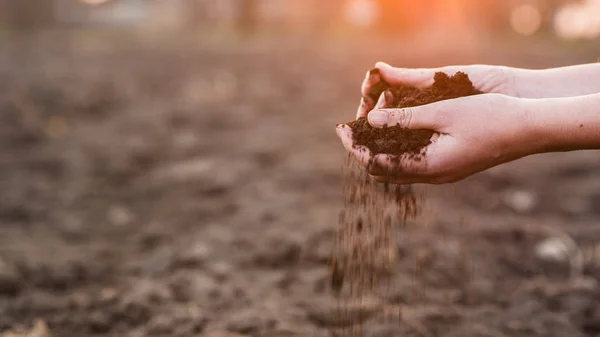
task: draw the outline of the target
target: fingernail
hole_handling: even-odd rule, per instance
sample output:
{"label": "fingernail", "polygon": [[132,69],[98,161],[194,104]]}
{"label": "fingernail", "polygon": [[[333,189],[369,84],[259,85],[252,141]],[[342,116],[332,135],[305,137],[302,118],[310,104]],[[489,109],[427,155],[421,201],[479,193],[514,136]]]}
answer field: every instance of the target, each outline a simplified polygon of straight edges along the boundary
{"label": "fingernail", "polygon": [[387,63],[383,62],[377,62],[375,66],[377,68],[388,68],[392,66]]}
{"label": "fingernail", "polygon": [[371,85],[375,84],[381,81],[380,70],[377,68],[372,68],[367,74],[367,79]]}
{"label": "fingernail", "polygon": [[380,110],[374,110],[376,111],[371,111],[368,116],[369,122],[374,126],[378,126],[380,127],[386,125],[388,121],[388,113]]}

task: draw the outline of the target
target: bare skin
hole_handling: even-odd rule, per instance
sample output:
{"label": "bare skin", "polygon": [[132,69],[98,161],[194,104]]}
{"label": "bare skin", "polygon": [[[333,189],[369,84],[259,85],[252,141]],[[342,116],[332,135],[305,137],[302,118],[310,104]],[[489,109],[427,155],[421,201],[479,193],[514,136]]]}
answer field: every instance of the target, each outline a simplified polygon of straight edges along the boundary
{"label": "bare skin", "polygon": [[[381,76],[392,85],[404,83],[420,87],[426,87],[432,85],[435,72],[442,71],[451,75],[458,71],[466,72],[477,89],[490,93],[439,102],[423,106],[403,109],[380,109],[381,102],[373,102],[363,99],[357,113],[357,117],[367,116],[370,123],[375,127],[398,124],[411,129],[427,129],[437,131],[426,151],[426,160],[417,162],[406,159],[395,164],[388,155],[375,155],[375,164],[367,168],[376,179],[400,184],[421,183],[436,184],[454,182],[497,165],[537,153],[591,149],[600,149],[600,64],[593,64],[545,70],[528,70],[504,67],[479,65],[433,69],[408,69],[394,68],[386,64],[377,63]],[[353,145],[350,127],[338,126],[337,133],[345,147],[366,167],[370,156],[368,150]],[[363,96],[379,79],[368,76],[362,86]]]}

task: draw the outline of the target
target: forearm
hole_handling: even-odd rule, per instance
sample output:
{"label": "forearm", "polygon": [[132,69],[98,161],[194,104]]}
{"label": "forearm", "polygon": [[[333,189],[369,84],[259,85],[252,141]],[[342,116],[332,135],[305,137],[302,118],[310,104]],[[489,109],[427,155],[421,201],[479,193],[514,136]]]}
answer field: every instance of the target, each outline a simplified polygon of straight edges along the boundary
{"label": "forearm", "polygon": [[550,152],[592,149],[600,149],[600,94],[593,95],[536,100],[528,100],[528,123],[530,131],[531,140],[536,146],[534,152]]}
{"label": "forearm", "polygon": [[541,70],[518,69],[515,79],[515,85],[518,96],[525,98],[545,98],[568,97],[587,95],[600,93],[600,63],[588,64]]}

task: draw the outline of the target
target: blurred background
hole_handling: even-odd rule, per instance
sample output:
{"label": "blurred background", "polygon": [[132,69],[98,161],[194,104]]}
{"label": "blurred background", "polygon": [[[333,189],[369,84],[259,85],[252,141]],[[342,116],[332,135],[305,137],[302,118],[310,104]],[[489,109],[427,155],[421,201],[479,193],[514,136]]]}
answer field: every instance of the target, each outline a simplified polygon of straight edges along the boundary
{"label": "blurred background", "polygon": [[[600,55],[600,1],[523,0],[0,0],[0,333],[4,336],[198,336],[221,337],[260,336],[337,336],[349,323],[337,314],[337,301],[329,287],[329,264],[342,198],[341,166],[346,155],[334,132],[335,124],[353,119],[360,97],[360,84],[366,71],[380,60],[402,67],[434,67],[452,64],[482,63],[541,68],[596,62]],[[350,309],[364,322],[364,336],[598,336],[600,332],[600,274],[596,257],[600,226],[600,158],[595,150],[535,156],[489,170],[452,186],[419,187],[427,207],[421,218],[398,230],[397,246],[390,253],[398,259],[392,287],[376,301],[366,300]]]}

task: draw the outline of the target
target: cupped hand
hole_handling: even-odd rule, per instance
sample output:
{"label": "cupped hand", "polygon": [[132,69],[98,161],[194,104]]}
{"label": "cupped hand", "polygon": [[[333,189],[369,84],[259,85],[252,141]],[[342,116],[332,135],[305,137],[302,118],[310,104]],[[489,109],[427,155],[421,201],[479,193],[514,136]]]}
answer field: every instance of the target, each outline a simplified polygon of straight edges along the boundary
{"label": "cupped hand", "polygon": [[435,131],[432,141],[424,150],[424,156],[419,160],[410,157],[400,158],[385,154],[378,154],[372,157],[367,148],[353,145],[351,128],[346,125],[339,125],[336,130],[346,149],[353,154],[372,176],[381,181],[386,181],[399,184],[424,183],[436,184],[454,182],[491,167],[535,153],[540,145],[529,121],[530,100],[498,94],[483,94],[443,101],[418,107],[398,109],[378,109],[371,111],[368,115],[369,122],[376,127],[397,125],[414,130],[422,129]]}
{"label": "cupped hand", "polygon": [[376,99],[369,97],[372,88],[383,80],[392,86],[405,84],[421,88],[430,87],[434,82],[434,76],[436,72],[442,72],[451,76],[460,71],[466,73],[472,82],[475,89],[485,93],[496,93],[511,96],[519,96],[516,88],[515,81],[519,69],[502,66],[480,65],[454,66],[449,66],[437,68],[425,68],[419,69],[397,68],[382,62],[378,62],[375,67],[380,71],[377,73],[367,72],[366,76],[361,86],[362,96],[360,104],[357,113],[357,118],[366,116],[368,112],[376,107]]}

